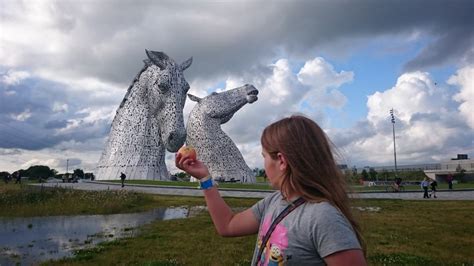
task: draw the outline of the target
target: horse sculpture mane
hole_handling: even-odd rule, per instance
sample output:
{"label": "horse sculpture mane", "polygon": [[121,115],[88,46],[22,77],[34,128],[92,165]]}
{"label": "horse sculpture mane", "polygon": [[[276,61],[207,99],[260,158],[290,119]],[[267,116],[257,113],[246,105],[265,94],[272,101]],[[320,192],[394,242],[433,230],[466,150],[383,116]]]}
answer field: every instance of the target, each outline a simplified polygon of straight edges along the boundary
{"label": "horse sculpture mane", "polygon": [[246,104],[256,102],[258,91],[253,85],[246,85],[241,87],[219,93],[213,93],[201,99],[193,95],[188,94],[189,99],[198,102],[191,112],[187,124],[187,138],[186,143],[196,149],[199,159],[207,165],[211,176],[215,179],[223,179],[226,181],[239,180],[240,182],[255,183],[255,176],[245,162],[245,161],[237,147],[227,134],[221,129],[221,125],[229,121],[235,113]]}
{"label": "horse sculpture mane", "polygon": [[189,89],[189,85],[184,78],[183,71],[191,65],[192,57],[181,64],[177,64],[163,52],[150,51],[146,50],[147,58],[144,66],[137,75],[128,89],[117,111],[113,121],[109,137],[99,162],[96,174],[98,180],[118,179],[121,172],[125,173],[128,179],[170,180],[170,176],[165,163],[165,150],[176,152],[184,143],[186,136],[182,112],[186,98],[186,94]]}

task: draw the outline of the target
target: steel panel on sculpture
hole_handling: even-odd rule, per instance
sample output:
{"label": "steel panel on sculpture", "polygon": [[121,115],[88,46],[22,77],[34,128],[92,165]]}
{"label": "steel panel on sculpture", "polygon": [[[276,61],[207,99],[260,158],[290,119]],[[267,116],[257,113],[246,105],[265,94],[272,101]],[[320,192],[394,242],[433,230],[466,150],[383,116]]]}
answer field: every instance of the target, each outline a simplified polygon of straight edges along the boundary
{"label": "steel panel on sculpture", "polygon": [[244,85],[244,86],[230,90],[218,93],[213,93],[203,98],[188,94],[189,99],[198,102],[191,112],[187,124],[187,136],[186,143],[196,149],[199,159],[207,165],[210,173],[213,178],[222,178],[229,182],[232,179],[247,183],[254,183],[256,179],[252,171],[245,162],[244,158],[230,137],[221,129],[221,125],[229,121],[236,112],[246,104],[256,102],[258,91],[253,85]]}
{"label": "steel panel on sculpture", "polygon": [[150,51],[146,50],[148,59],[144,60],[144,66],[130,85],[117,111],[113,121],[109,137],[97,167],[96,176],[97,180],[109,180],[118,179],[121,172],[125,173],[129,179],[170,180],[170,176],[165,163],[165,149],[171,152],[176,152],[184,143],[186,139],[186,132],[183,119],[183,110],[189,85],[184,78],[183,71],[191,65],[192,57],[181,64],[177,64],[163,52]]}

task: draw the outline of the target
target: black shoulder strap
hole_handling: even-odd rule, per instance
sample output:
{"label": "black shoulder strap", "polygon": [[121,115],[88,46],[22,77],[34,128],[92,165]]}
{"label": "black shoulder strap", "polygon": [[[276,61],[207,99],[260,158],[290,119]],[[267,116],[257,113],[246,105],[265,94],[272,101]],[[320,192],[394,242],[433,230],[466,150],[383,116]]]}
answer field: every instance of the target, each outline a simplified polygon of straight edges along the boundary
{"label": "black shoulder strap", "polygon": [[306,202],[305,198],[300,197],[292,203],[285,208],[276,218],[271,225],[263,239],[257,255],[256,262],[257,260],[256,266],[260,260],[260,258],[267,243],[272,233],[275,229],[277,225],[278,224],[291,212],[299,206]]}

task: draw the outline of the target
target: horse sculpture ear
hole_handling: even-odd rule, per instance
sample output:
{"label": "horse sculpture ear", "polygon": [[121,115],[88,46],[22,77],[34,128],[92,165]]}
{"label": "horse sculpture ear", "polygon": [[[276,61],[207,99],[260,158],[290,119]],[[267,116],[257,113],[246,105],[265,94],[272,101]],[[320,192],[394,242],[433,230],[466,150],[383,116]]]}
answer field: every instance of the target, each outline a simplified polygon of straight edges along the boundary
{"label": "horse sculpture ear", "polygon": [[187,95],[190,100],[194,101],[199,103],[202,99],[198,97],[188,93]]}
{"label": "horse sculpture ear", "polygon": [[168,64],[165,62],[169,60],[169,58],[166,54],[162,52],[152,51],[145,49],[147,55],[150,60],[162,70],[164,70]]}
{"label": "horse sculpture ear", "polygon": [[189,59],[184,62],[180,65],[180,69],[183,71],[189,67],[192,64],[193,58],[194,57],[190,57]]}

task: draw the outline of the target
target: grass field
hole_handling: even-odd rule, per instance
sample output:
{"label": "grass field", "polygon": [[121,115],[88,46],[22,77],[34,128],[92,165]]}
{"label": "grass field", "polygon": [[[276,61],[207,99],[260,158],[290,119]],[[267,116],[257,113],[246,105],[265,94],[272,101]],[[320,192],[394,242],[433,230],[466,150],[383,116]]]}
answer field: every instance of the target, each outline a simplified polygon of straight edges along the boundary
{"label": "grass field", "polygon": [[[164,181],[142,180],[126,180],[126,184],[158,185],[163,186],[195,187],[199,186],[196,182],[174,181]],[[269,190],[273,190],[269,183],[263,182],[263,179],[258,179],[258,181],[262,181],[261,183],[250,184],[234,183],[226,183],[220,182],[219,187],[223,188],[246,189]],[[386,191],[386,186],[374,186],[370,187],[366,186],[354,185],[350,186],[350,190],[354,192]],[[474,183],[460,183],[454,185],[454,190],[461,189],[474,189]],[[406,191],[422,191],[419,185],[404,185]],[[438,185],[438,190],[448,189],[448,184],[442,183]],[[112,181],[106,181],[109,182],[116,183],[120,183],[120,180],[116,180]]]}
{"label": "grass field", "polygon": [[187,199],[144,194],[124,191],[84,191],[60,188],[50,189],[33,186],[12,184],[8,184],[0,183],[0,216],[7,217],[23,217],[82,214],[107,214],[120,213],[139,212],[162,206],[165,207],[176,204],[180,205],[186,205]]}
{"label": "grass field", "polygon": [[[368,260],[370,265],[474,265],[474,201],[428,201],[382,200],[353,200],[354,211],[359,218],[368,247]],[[137,237],[102,243],[94,248],[78,252],[75,258],[43,263],[47,265],[228,265],[249,265],[255,243],[255,236],[232,238],[224,238],[217,235],[211,220],[206,211],[199,215],[191,218],[177,220],[159,221],[141,227],[140,233]],[[117,195],[110,192],[84,192],[61,189],[49,192],[11,184],[7,185],[1,184],[0,189],[0,216],[24,216],[97,213],[123,212],[139,211],[162,206],[201,206],[205,204],[202,197],[157,196],[133,193],[125,195]],[[232,207],[248,207],[255,203],[258,199],[225,198]]]}
{"label": "grass field", "polygon": [[[370,265],[472,265],[474,258],[473,248],[474,222],[474,202],[468,201],[433,202],[390,200],[358,200],[353,205],[361,208],[355,211],[360,218],[368,248],[368,260]],[[204,213],[196,217],[179,220],[157,222],[143,227],[141,235],[137,237],[106,243],[90,250],[79,252],[76,258],[46,263],[54,265],[109,265],[113,264],[128,265],[249,265],[255,242],[255,236],[232,238],[223,238],[217,235],[208,214]],[[245,199],[228,199],[231,206],[248,207],[257,200]],[[368,207],[379,207],[380,211],[366,211]]]}

